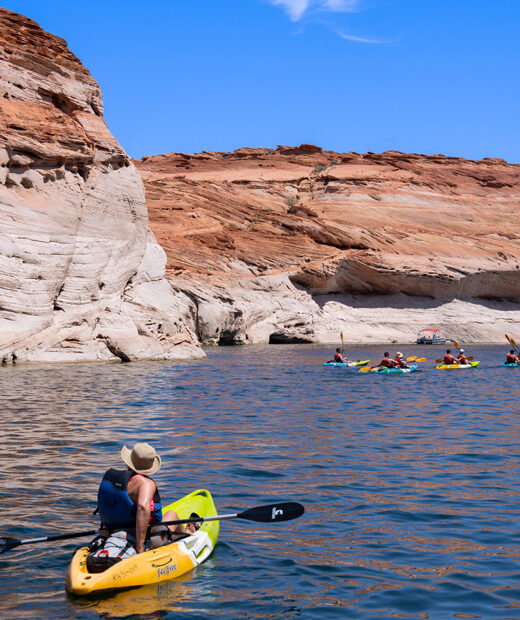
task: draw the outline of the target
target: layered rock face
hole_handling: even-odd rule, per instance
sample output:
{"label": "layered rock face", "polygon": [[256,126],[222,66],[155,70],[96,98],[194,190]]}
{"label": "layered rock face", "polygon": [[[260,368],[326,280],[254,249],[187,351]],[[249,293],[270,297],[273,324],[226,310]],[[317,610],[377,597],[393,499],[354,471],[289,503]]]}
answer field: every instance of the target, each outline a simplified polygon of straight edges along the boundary
{"label": "layered rock face", "polygon": [[468,341],[504,342],[504,333],[520,327],[520,167],[495,158],[475,161],[439,156],[410,155],[394,152],[367,154],[327,152],[311,145],[275,149],[241,149],[233,153],[169,154],[146,157],[136,163],[145,183],[151,228],[168,255],[167,275],[175,288],[190,295],[195,306],[193,328],[205,343],[320,341],[337,341],[340,330],[352,342],[413,341],[419,328],[433,324],[450,337]]}
{"label": "layered rock face", "polygon": [[202,357],[203,352],[182,317],[190,312],[191,300],[173,290],[164,277],[165,255],[149,229],[142,179],[131,161],[109,131],[103,119],[103,105],[98,85],[61,39],[43,31],[35,22],[0,8],[0,360],[5,363],[18,360],[37,361],[122,360]]}

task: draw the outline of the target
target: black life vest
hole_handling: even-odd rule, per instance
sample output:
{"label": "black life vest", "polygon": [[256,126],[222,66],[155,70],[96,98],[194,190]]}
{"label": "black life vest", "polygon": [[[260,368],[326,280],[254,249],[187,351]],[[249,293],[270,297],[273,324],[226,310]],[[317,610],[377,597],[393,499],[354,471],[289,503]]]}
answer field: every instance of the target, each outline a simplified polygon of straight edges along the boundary
{"label": "black life vest", "polygon": [[[127,490],[129,481],[138,473],[128,470],[109,469],[104,475],[98,491],[98,509],[102,525],[113,531],[120,529],[134,529],[136,524],[136,507]],[[156,524],[162,522],[162,504],[157,486],[151,508],[151,524]]]}

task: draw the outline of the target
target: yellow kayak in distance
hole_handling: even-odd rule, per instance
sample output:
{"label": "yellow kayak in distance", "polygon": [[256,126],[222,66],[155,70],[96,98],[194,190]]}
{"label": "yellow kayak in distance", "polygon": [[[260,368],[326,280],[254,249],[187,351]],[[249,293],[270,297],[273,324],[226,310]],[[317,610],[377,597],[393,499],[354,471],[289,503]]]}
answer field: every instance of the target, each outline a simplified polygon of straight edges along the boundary
{"label": "yellow kayak in distance", "polygon": [[[104,591],[130,588],[167,581],[181,576],[205,561],[212,553],[217,541],[219,532],[219,521],[203,522],[194,534],[171,543],[124,559],[100,573],[92,573],[87,570],[88,545],[78,549],[74,554],[66,575],[65,584],[67,591],[75,595],[82,596]],[[201,518],[218,515],[210,492],[206,490],[198,490],[163,508],[163,514],[170,510],[175,510],[181,519],[188,519],[194,512]]]}
{"label": "yellow kayak in distance", "polygon": [[462,369],[477,368],[480,363],[480,361],[473,361],[468,364],[440,364],[436,366],[436,369]]}

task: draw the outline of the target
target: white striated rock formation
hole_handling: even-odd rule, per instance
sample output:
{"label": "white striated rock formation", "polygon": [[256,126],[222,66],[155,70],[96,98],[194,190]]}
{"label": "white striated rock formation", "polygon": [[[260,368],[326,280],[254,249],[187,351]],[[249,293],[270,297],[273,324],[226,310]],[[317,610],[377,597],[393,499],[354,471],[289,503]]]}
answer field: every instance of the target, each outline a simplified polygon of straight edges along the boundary
{"label": "white striated rock formation", "polygon": [[0,361],[47,361],[177,359],[204,357],[203,351],[182,318],[191,304],[185,295],[175,293],[164,277],[165,255],[149,229],[143,186],[139,173],[105,125],[100,88],[63,40],[44,32],[35,22],[0,8]]}

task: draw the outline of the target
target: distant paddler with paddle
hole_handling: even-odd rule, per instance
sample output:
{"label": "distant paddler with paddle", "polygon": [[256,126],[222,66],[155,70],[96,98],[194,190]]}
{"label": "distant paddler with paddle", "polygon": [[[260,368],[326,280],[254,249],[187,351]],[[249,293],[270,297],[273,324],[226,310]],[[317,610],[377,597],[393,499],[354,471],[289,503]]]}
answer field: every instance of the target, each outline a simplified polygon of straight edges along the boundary
{"label": "distant paddler with paddle", "polygon": [[[343,356],[344,348],[340,348],[338,347],[335,352],[333,362],[338,363],[347,363],[352,360],[350,360]],[[342,331],[340,334],[342,345],[344,344],[343,339],[344,341],[343,333]]]}
{"label": "distant paddler with paddle", "polygon": [[474,359],[473,356],[466,357],[464,349],[463,349],[459,346],[458,342],[454,340],[453,343],[458,350],[459,352],[455,363],[457,363],[462,366],[462,365],[466,365],[470,364],[470,361]]}
{"label": "distant paddler with paddle", "polygon": [[448,348],[445,355],[444,356],[443,360],[442,360],[445,365],[454,364],[458,364],[459,362],[457,358],[451,353],[451,349]]}
{"label": "distant paddler with paddle", "polygon": [[396,353],[395,359],[390,358],[389,353],[384,351],[383,358],[378,365],[372,366],[366,366],[360,369],[360,372],[366,372],[370,371],[375,372],[379,368],[402,368],[406,369],[411,367],[405,363],[409,361],[422,362],[426,361],[426,357],[419,358],[416,356],[411,356],[406,358],[406,362],[403,360],[403,354],[399,352]]}
{"label": "distant paddler with paddle", "polygon": [[395,363],[395,367],[402,368],[410,368],[410,366],[405,362],[403,358],[403,354],[401,352],[397,352],[396,355],[394,362]]}
{"label": "distant paddler with paddle", "polygon": [[457,357],[457,362],[461,365],[466,365],[470,363],[469,359],[466,357],[464,349],[461,348]]}
{"label": "distant paddler with paddle", "polygon": [[334,357],[333,361],[336,363],[347,363],[348,359],[343,357],[343,353],[344,349],[338,348],[337,347]]}
{"label": "distant paddler with paddle", "polygon": [[399,366],[399,363],[395,360],[391,359],[389,356],[389,352],[384,352],[383,358],[380,362],[378,366],[379,367],[394,368]]}
{"label": "distant paddler with paddle", "polygon": [[459,352],[457,357],[451,354],[451,349],[447,349],[445,354],[443,360],[435,360],[437,364],[442,362],[445,365],[457,365],[461,366],[465,365],[469,365],[474,358],[473,356],[466,356],[464,349],[460,348],[460,347],[457,341],[453,341],[453,343]]}
{"label": "distant paddler with paddle", "polygon": [[512,363],[516,363],[520,364],[520,358],[518,354],[520,353],[517,347],[515,340],[511,338],[506,334],[505,336],[506,338],[513,348],[509,352],[506,357],[506,363],[508,364]]}

